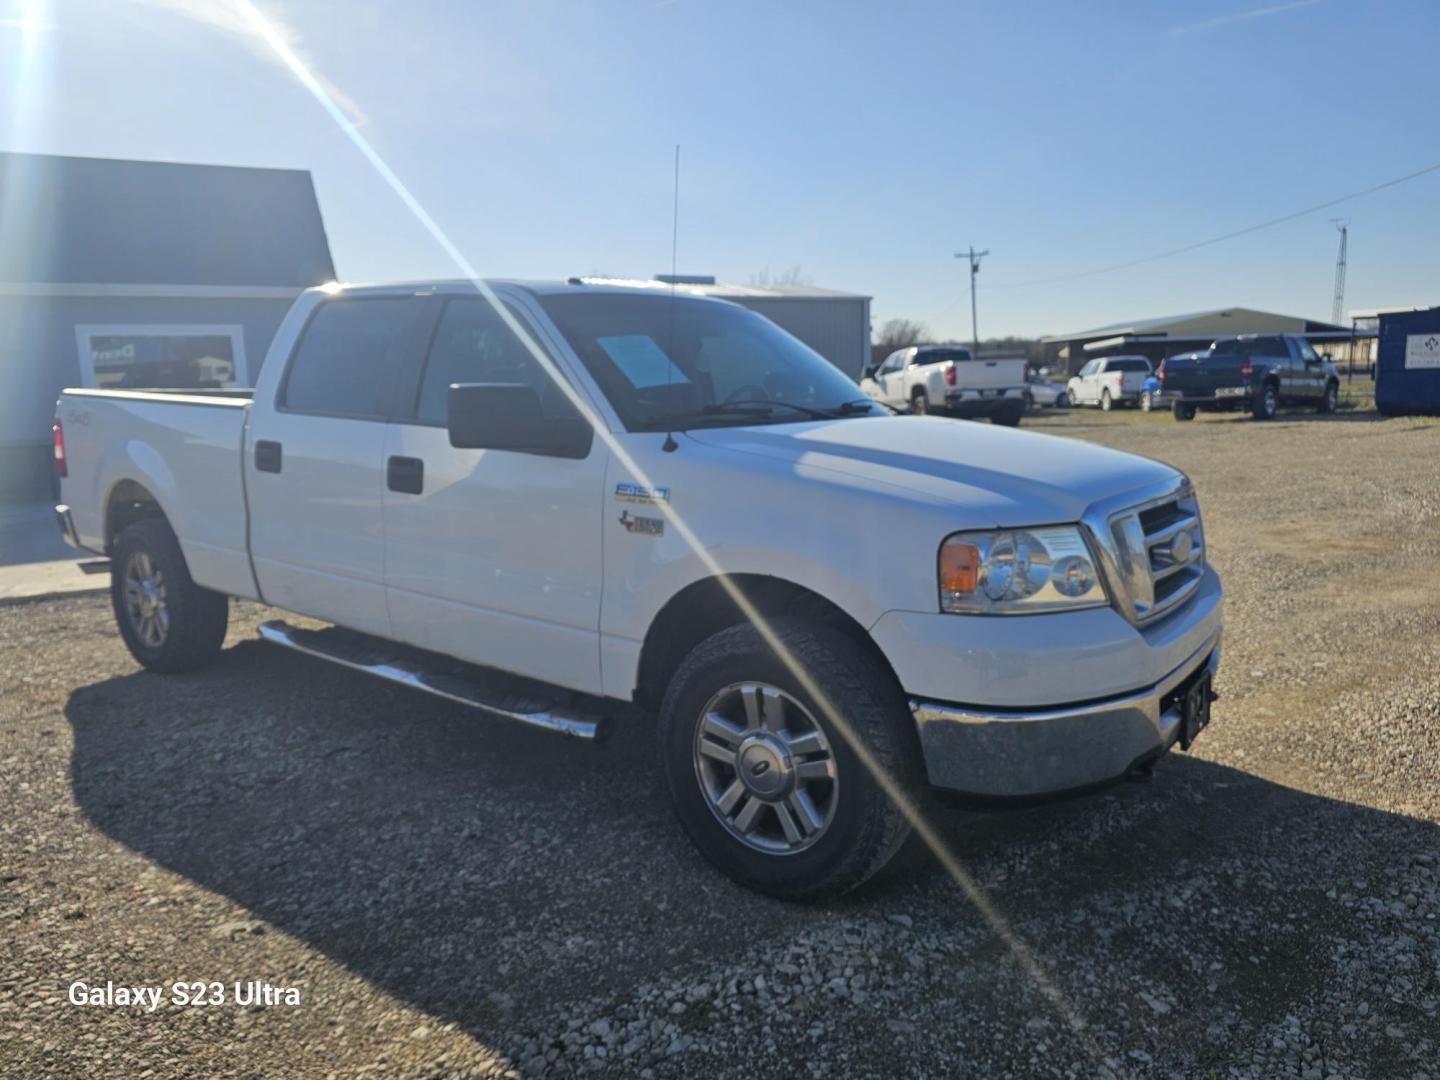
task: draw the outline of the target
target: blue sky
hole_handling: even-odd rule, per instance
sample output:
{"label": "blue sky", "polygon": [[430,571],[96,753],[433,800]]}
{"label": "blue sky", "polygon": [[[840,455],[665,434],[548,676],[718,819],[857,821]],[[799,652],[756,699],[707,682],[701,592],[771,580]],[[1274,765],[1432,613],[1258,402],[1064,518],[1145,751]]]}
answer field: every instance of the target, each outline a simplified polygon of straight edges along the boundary
{"label": "blue sky", "polygon": [[[1440,162],[1440,112],[1435,80],[1440,8],[1434,1],[1369,3],[1323,0],[1132,4],[698,2],[257,1],[480,272],[493,276],[648,275],[669,269],[673,145],[682,144],[679,268],[740,282],[798,264],[813,284],[873,294],[875,324],[896,315],[925,321],[938,336],[970,336],[964,264],[951,256],[969,243],[992,249],[981,273],[981,336],[1056,332],[1126,319],[1238,304],[1328,319],[1337,237],[1329,217],[1351,218],[1348,308],[1440,302],[1440,172],[1262,232],[1134,269],[1038,286],[1023,283],[1121,262],[1243,227]],[[0,149],[311,169],[339,270],[350,281],[454,274],[447,258],[227,0],[0,0]]]}

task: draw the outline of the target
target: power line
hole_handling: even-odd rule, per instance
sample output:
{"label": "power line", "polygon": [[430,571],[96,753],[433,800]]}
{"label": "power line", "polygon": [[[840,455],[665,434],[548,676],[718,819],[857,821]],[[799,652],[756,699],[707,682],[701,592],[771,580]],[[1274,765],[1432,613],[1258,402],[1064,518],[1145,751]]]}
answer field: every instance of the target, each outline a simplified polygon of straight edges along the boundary
{"label": "power line", "polygon": [[1440,162],[1414,172],[1290,213],[1204,240],[1144,257],[1085,271],[1019,282],[993,284],[991,288],[1020,288],[1069,281],[1113,272],[1173,257],[1281,224],[1327,208],[1389,188],[1440,170]]}

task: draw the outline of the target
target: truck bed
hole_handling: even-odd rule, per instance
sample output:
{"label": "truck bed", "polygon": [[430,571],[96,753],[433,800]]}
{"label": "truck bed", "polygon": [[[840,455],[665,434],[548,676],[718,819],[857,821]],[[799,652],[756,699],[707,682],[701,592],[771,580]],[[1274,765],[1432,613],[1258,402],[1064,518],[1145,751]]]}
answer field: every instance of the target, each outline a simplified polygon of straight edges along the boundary
{"label": "truck bed", "polygon": [[112,501],[123,501],[126,490],[117,486],[121,476],[141,484],[164,510],[177,535],[195,581],[231,595],[255,596],[255,587],[245,546],[246,514],[240,451],[253,390],[116,390],[83,388],[62,390],[56,413],[64,431],[68,476],[62,482],[62,498],[70,508],[80,543],[93,550],[105,551],[109,540],[105,516]]}

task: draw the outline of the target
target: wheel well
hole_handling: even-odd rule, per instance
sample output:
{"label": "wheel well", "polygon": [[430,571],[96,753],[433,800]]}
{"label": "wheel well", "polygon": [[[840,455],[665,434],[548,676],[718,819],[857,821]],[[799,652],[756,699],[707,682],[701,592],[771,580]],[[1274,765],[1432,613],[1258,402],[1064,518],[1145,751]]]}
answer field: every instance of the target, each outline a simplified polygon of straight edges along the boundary
{"label": "wheel well", "polygon": [[165,515],[158,502],[148,490],[138,483],[130,480],[123,480],[116,484],[110,493],[105,512],[105,548],[108,552],[124,529],[138,521],[148,518],[165,519]]}
{"label": "wheel well", "polygon": [[916,386],[912,388],[910,395],[912,399],[918,397],[926,395],[926,389],[922,386]]}
{"label": "wheel well", "polygon": [[[672,597],[652,622],[643,644],[637,677],[636,702],[647,709],[658,709],[668,681],[685,657],[701,642],[721,630],[748,621],[720,578],[708,578],[691,584]],[[870,650],[887,672],[893,669],[864,628],[835,604],[819,594],[785,580],[764,575],[731,575],[728,580],[763,617],[802,617],[815,619],[843,632]]]}

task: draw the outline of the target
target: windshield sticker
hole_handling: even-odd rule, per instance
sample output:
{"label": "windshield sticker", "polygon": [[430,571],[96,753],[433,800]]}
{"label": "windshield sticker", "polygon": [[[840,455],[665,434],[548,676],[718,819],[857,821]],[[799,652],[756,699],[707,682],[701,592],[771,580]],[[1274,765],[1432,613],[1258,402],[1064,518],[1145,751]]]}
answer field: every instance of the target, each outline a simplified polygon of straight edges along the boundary
{"label": "windshield sticker", "polygon": [[597,342],[636,389],[646,389],[659,386],[685,384],[690,381],[668,357],[653,339],[643,333],[595,338]]}
{"label": "windshield sticker", "polygon": [[666,487],[648,487],[644,485],[629,483],[617,483],[615,490],[615,498],[621,501],[652,504],[670,501],[670,489]]}

